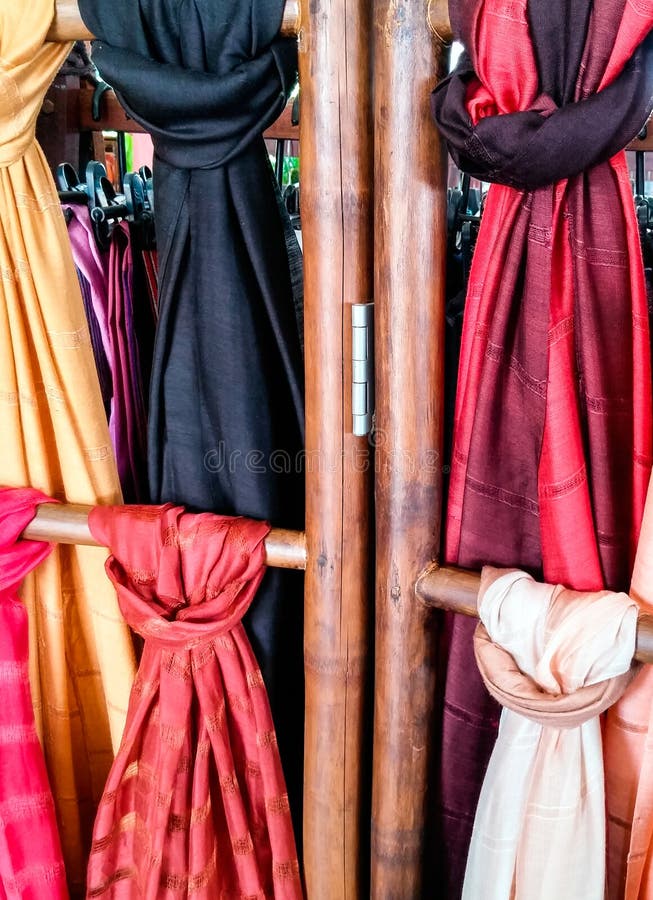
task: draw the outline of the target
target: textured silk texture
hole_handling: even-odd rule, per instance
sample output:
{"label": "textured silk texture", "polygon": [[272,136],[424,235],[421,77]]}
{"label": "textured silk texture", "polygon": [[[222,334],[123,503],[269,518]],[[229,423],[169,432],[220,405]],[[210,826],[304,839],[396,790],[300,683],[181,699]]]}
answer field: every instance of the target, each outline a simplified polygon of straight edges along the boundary
{"label": "textured silk texture", "polygon": [[29,646],[27,612],[17,595],[17,589],[25,576],[48,557],[53,547],[45,543],[20,540],[20,534],[33,518],[38,504],[50,502],[50,498],[32,489],[0,489],[0,757],[2,761],[0,768],[0,897],[9,900],[41,900],[46,897],[55,900],[66,900],[68,892],[55,812],[42,749],[38,738],[31,699],[28,671]]}
{"label": "textured silk texture", "polygon": [[484,568],[478,598],[480,622],[475,632],[474,647],[478,666],[489,692],[504,706],[498,735],[480,795],[465,876],[463,899],[473,900],[551,900],[556,897],[577,900],[604,900],[606,837],[603,756],[599,715],[621,697],[638,666],[631,663],[635,648],[638,606],[625,593],[575,591],[536,582],[527,573]]}
{"label": "textured silk texture", "polygon": [[264,541],[270,526],[245,519],[185,513],[184,508],[169,506],[97,508],[90,515],[91,533],[113,552],[106,569],[118,592],[121,609],[127,621],[146,641],[131,697],[126,728],[96,819],[88,875],[88,897],[113,897],[149,900],[184,897],[230,900],[278,898],[297,900],[302,897],[289,805],[264,681],[241,622],[264,574]]}
{"label": "textured silk texture", "polygon": [[[488,564],[524,567],[577,590],[622,589],[628,585],[643,510],[651,456],[651,394],[647,307],[640,249],[625,153],[607,158],[639,131],[650,109],[653,2],[560,0],[550,3],[522,0],[451,0],[453,30],[471,54],[459,71],[434,92],[435,116],[455,156],[483,177],[504,182],[490,187],[471,272],[466,305],[456,405],[454,446],[446,532],[446,560],[473,569]],[[472,623],[453,616],[448,623],[449,652],[445,689],[438,821],[441,876],[446,878],[450,897],[459,897],[476,801],[498,726],[498,709],[485,692],[471,659]],[[559,182],[540,187],[542,171]]]}
{"label": "textured silk texture", "polygon": [[[83,306],[64,221],[53,182],[41,150],[34,141],[35,122],[45,93],[69,47],[44,43],[54,13],[54,0],[0,0],[0,427],[0,485],[38,487],[54,498],[80,503],[116,502],[119,498],[118,481]],[[94,815],[123,727],[135,667],[130,633],[121,618],[114,591],[103,573],[106,552],[91,548],[58,547],[25,581],[21,593],[30,623],[30,679],[38,733],[42,739],[59,821],[70,889],[83,890],[86,855]]]}
{"label": "textured silk texture", "polygon": [[[296,41],[278,38],[284,0],[80,0],[80,10],[88,27],[99,39],[93,45],[93,59],[129,113],[150,132],[154,145],[155,218],[159,264],[160,312],[152,370],[148,430],[150,498],[153,502],[176,502],[199,511],[244,515],[293,529],[304,528],[303,439],[303,366],[282,224],[262,133],[282,110],[296,76]],[[245,623],[266,679],[298,824],[300,819],[303,724],[303,582],[299,572],[269,570]]]}
{"label": "textured silk texture", "polygon": [[[645,666],[621,700],[608,712],[604,736],[608,825],[608,900],[651,900],[653,896],[653,668]],[[653,613],[653,482],[649,487],[645,511],[630,590],[630,595],[639,602],[644,612]]]}

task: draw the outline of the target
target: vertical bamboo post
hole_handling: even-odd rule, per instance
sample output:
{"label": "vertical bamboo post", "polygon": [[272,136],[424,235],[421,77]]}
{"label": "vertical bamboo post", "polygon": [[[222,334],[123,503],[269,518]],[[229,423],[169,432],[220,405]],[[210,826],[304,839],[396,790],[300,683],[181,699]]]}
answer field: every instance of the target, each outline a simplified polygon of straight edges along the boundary
{"label": "vertical bamboo post", "polygon": [[377,556],[371,897],[385,900],[423,897],[425,834],[436,681],[436,635],[427,611],[414,595],[417,575],[439,555],[441,510],[441,453],[443,406],[443,347],[446,232],[446,155],[431,119],[429,97],[448,57],[447,46],[436,35],[426,13],[438,5],[446,24],[446,3],[423,0],[375,0],[375,270],[377,397],[376,526]]}
{"label": "vertical bamboo post", "polygon": [[306,430],[307,460],[307,550],[305,628],[306,711],[304,797],[304,862],[308,896],[313,900],[358,900],[368,894],[369,805],[365,800],[369,772],[365,730],[365,699],[371,631],[368,572],[370,563],[370,474],[367,439],[352,436],[351,411],[351,304],[372,300],[372,152],[370,0],[302,0],[299,37],[301,98],[300,103],[301,205],[305,274]]}

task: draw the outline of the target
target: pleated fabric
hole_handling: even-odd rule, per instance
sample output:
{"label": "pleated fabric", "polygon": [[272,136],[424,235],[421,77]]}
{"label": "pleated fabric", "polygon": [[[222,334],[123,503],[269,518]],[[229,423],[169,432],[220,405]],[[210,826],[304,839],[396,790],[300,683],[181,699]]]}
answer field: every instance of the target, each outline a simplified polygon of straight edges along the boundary
{"label": "pleated fabric", "polygon": [[29,643],[27,613],[16,593],[25,575],[39,565],[53,550],[48,543],[20,540],[21,533],[33,518],[39,503],[52,502],[50,498],[32,489],[0,489],[0,757],[2,761],[0,768],[0,897],[9,900],[67,900],[68,892],[54,806],[42,748],[39,742],[31,699],[28,671]]}
{"label": "pleated fabric", "polygon": [[604,774],[600,714],[614,704],[626,689],[640,666],[632,661],[636,643],[638,604],[623,592],[579,592],[536,582],[524,572],[484,567],[478,599],[480,621],[474,636],[474,649],[481,676],[491,695],[503,706],[499,731],[480,795],[464,881],[463,900],[547,900],[563,896],[579,900],[604,900],[606,872],[606,831]]}
{"label": "pleated fabric", "polygon": [[113,228],[109,253],[109,271],[107,309],[112,352],[113,396],[110,432],[116,456],[123,496],[126,503],[142,502],[148,499],[146,463],[146,420],[143,387],[135,324],[134,302],[146,303],[146,296],[135,298],[133,287],[133,250],[128,223],[120,222]]}
{"label": "pleated fabric", "polygon": [[113,393],[112,372],[112,352],[107,310],[108,280],[107,257],[100,249],[94,236],[88,207],[79,205],[64,205],[70,243],[84,301],[87,321],[92,324],[89,329],[105,410],[109,420],[111,413],[111,402]]}
{"label": "pleated fabric", "polygon": [[[155,222],[159,271],[159,318],[153,362],[148,429],[150,499],[154,502],[176,502],[198,511],[243,515],[290,528],[304,528],[303,443],[303,364],[282,222],[262,133],[282,110],[296,79],[296,41],[278,38],[284,0],[81,0],[80,9],[85,22],[97,37],[92,56],[104,79],[114,87],[125,110],[151,134],[154,145]],[[297,573],[269,571],[245,622],[266,680],[293,796],[301,790],[303,723],[303,580]]]}
{"label": "pleated fabric", "polygon": [[[54,12],[54,0],[30,0],[29,4],[0,0],[0,349],[0,485],[35,486],[57,499],[80,503],[116,502],[121,496],[81,296],[63,215],[47,164],[34,139],[35,122],[44,94],[70,47],[44,43]],[[38,733],[42,740],[56,806],[67,872],[73,889],[83,890],[86,855],[95,809],[124,726],[129,693],[135,669],[131,637],[118,609],[114,590],[103,573],[106,553],[99,549],[59,547],[25,580],[21,593],[30,621],[30,680]]]}
{"label": "pleated fabric", "polygon": [[181,896],[209,900],[241,900],[247,898],[298,900],[303,896],[289,806],[272,719],[263,679],[241,621],[264,574],[266,523],[206,514],[192,515],[170,504],[158,507],[95,508],[89,518],[95,538],[112,549],[106,570],[117,589],[124,618],[146,642],[131,698],[126,729],[96,818],[88,877],[88,897],[118,897],[133,900],[172,900]]}
{"label": "pleated fabric", "polygon": [[[520,567],[580,590],[627,587],[642,515],[651,462],[651,395],[649,334],[643,269],[625,153],[613,154],[639,132],[651,109],[653,84],[653,2],[562,0],[545,4],[532,0],[457,0],[450,5],[453,27],[468,51],[457,72],[436,89],[433,99],[435,115],[455,160],[474,175],[492,181],[470,275],[463,330],[446,535],[446,560],[473,569],[487,563]],[[452,897],[459,897],[474,811],[498,725],[498,710],[481,684],[471,660],[472,623],[449,621],[449,656],[445,690],[438,844],[445,849],[441,864]]]}

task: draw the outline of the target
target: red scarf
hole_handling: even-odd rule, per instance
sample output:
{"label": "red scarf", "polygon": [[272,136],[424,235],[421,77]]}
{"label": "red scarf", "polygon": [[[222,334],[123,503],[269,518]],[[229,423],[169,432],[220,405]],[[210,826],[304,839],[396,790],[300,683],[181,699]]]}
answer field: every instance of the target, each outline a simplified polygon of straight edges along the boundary
{"label": "red scarf", "polygon": [[28,622],[27,613],[16,592],[24,577],[50,554],[52,546],[46,543],[20,540],[21,533],[34,517],[38,504],[55,502],[35,489],[1,489],[0,494],[0,847],[0,898],[31,900],[63,900],[68,897],[64,867],[53,802],[42,749],[37,736],[28,675]]}
{"label": "red scarf", "polygon": [[303,896],[286,790],[265,686],[241,621],[264,574],[264,540],[270,526],[240,518],[187,514],[180,506],[99,508],[92,510],[89,524],[96,539],[112,549],[106,569],[118,592],[121,610],[129,625],[146,640],[131,698],[124,737],[108,780],[95,823],[88,873],[88,898],[118,896],[151,900],[191,895],[199,899],[274,898],[297,900]]}
{"label": "red scarf", "polygon": [[[644,41],[653,24],[653,3],[606,0],[600,4],[579,0],[451,0],[452,22],[469,53],[462,72],[443,84],[434,97],[435,113],[455,157],[480,177],[497,182],[489,191],[470,278],[463,332],[446,537],[446,560],[472,569],[487,564],[528,568],[552,582],[582,590],[627,589],[642,515],[651,461],[651,380],[647,303],[637,227],[625,153],[609,157],[639,131],[650,108],[651,41]],[[474,624],[457,620],[451,627],[443,725],[441,824],[452,897],[459,893],[477,797],[496,731],[497,709],[484,691],[473,662],[471,639]],[[555,184],[538,182],[544,172],[554,173]]]}

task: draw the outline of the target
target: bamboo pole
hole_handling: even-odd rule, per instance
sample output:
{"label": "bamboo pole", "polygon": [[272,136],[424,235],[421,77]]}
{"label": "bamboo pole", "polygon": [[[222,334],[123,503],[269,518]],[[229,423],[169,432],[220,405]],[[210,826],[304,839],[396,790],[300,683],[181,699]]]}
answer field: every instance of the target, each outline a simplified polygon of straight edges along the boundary
{"label": "bamboo pole", "polygon": [[307,529],[308,563],[306,573],[305,635],[306,706],[304,796],[304,864],[308,898],[314,900],[356,900],[369,895],[368,843],[369,825],[369,744],[365,743],[366,693],[371,638],[370,617],[370,496],[369,445],[365,438],[353,438],[351,419],[351,303],[372,300],[372,154],[370,0],[303,0],[299,44],[301,97],[300,125],[302,230],[304,243],[305,299],[307,491]]}
{"label": "bamboo pole", "polygon": [[[452,611],[471,617],[478,617],[477,596],[480,584],[480,573],[449,567],[431,566],[419,578],[415,589],[417,597],[428,607]],[[653,664],[653,614],[641,613],[638,618],[636,647],[634,657],[637,661]]]}
{"label": "bamboo pole", "polygon": [[[40,504],[37,509],[35,517],[22,534],[25,539],[71,544],[99,546],[89,530],[88,519],[91,507],[72,504]],[[281,529],[272,529],[265,541],[266,557],[266,565],[278,568],[302,569],[306,568],[306,546],[304,533]]]}
{"label": "bamboo pole", "polygon": [[415,579],[425,566],[438,558],[440,541],[446,221],[446,154],[430,116],[429,94],[446,67],[449,31],[445,2],[402,0],[375,0],[375,269],[377,397],[376,423],[378,432],[376,474],[377,559],[371,897],[380,900],[425,897],[426,826],[436,690],[436,634],[429,609],[415,601]]}
{"label": "bamboo pole", "polygon": [[[48,40],[54,42],[64,42],[80,40],[91,40],[93,36],[83,23],[79,10],[78,0],[56,0],[55,9],[52,25],[48,34]],[[286,0],[280,32],[283,36],[293,36],[297,34],[299,26],[299,0]]]}

